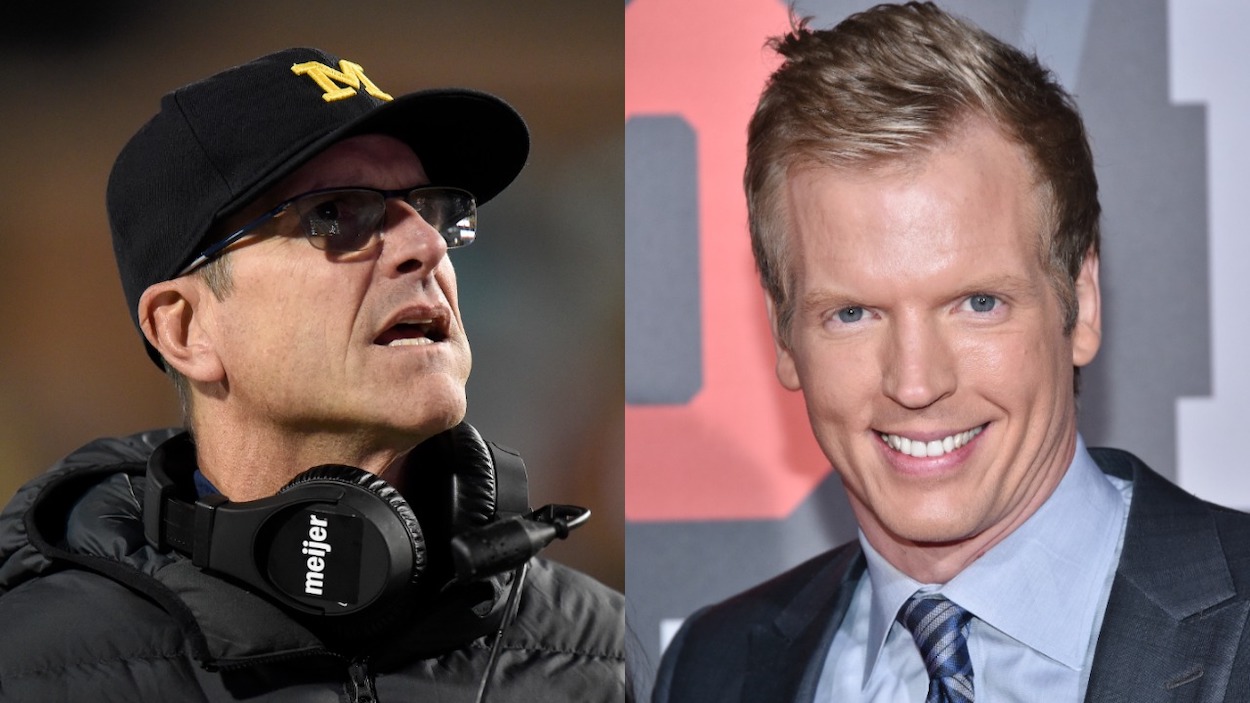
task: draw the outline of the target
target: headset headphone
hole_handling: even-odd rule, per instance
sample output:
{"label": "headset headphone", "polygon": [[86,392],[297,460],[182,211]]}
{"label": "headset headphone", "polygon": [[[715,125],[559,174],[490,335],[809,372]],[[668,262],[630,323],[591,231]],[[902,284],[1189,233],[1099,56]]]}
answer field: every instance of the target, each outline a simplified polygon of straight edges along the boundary
{"label": "headset headphone", "polygon": [[417,485],[404,495],[376,475],[345,465],[323,465],[304,471],[273,497],[235,503],[220,495],[195,496],[195,449],[189,434],[179,434],[157,447],[148,464],[144,511],[145,537],[156,549],[187,554],[197,567],[231,577],[303,615],[338,617],[379,611],[417,589],[436,591],[447,584],[486,578],[520,566],[558,536],[562,537],[590,516],[588,510],[571,506],[550,506],[530,512],[525,466],[518,453],[485,440],[465,422],[418,445],[407,458],[406,476]]}

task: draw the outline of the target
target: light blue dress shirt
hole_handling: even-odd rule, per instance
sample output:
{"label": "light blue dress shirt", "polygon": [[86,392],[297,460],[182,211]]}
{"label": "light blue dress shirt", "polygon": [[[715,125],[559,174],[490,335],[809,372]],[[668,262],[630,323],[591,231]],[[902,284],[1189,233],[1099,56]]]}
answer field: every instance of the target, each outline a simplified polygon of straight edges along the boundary
{"label": "light blue dress shirt", "polygon": [[1057,703],[1083,701],[1096,641],[1123,540],[1132,489],[1131,483],[1105,475],[1097,467],[1079,436],[1073,462],[1050,498],[1023,524],[946,584],[922,584],[901,573],[872,548],[861,531],[858,538],[869,563],[825,660],[815,703],[924,703],[929,679],[910,633],[893,619],[901,606],[918,590],[939,592],[973,614],[968,643],[977,702],[995,703],[1034,702]]}

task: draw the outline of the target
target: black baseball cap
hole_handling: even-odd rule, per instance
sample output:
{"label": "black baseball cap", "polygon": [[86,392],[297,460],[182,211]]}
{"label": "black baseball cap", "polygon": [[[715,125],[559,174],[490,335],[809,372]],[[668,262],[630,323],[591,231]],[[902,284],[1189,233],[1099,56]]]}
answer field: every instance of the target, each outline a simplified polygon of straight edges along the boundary
{"label": "black baseball cap", "polygon": [[[334,143],[359,134],[386,134],[406,142],[419,157],[431,183],[467,189],[483,204],[511,183],[526,163],[530,137],[524,121],[510,105],[492,95],[470,89],[450,88],[424,90],[391,98],[356,64],[315,48],[291,48],[259,58],[174,90],[162,99],[159,112],[132,137],[116,159],[107,187],[107,208],[118,267],[132,322],[139,328],[137,305],[148,286],[172,278],[211,243],[214,224],[242,209],[280,180]],[[163,369],[160,355],[144,340],[148,355]]]}

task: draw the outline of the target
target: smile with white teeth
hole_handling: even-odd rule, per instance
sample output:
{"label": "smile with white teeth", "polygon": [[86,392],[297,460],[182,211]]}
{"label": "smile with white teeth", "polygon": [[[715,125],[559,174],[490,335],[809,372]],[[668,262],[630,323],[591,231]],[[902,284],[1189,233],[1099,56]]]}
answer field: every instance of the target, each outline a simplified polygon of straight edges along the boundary
{"label": "smile with white teeth", "polygon": [[951,435],[939,440],[926,441],[910,439],[899,435],[880,433],[881,439],[890,447],[896,451],[917,458],[938,457],[951,452],[965,445],[984,430],[984,425],[972,429]]}

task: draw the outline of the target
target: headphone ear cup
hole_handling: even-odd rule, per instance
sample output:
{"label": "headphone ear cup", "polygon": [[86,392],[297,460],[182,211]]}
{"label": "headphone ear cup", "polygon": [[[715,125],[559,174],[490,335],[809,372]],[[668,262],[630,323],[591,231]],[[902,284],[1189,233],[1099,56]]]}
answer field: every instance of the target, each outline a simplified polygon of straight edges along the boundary
{"label": "headphone ear cup", "polygon": [[416,584],[427,566],[428,552],[422,528],[411,506],[401,493],[380,477],[355,467],[331,464],[314,467],[299,474],[278,492],[283,493],[314,483],[330,482],[355,486],[378,498],[399,520],[412,551],[413,567],[409,579],[409,584]]}
{"label": "headphone ear cup", "polygon": [[477,430],[466,422],[462,423],[427,440],[414,449],[407,469],[423,489],[420,496],[412,496],[414,501],[421,501],[417,511],[423,516],[438,515],[437,522],[447,527],[447,539],[465,530],[485,525],[496,519],[498,489],[496,472],[489,448]]}

